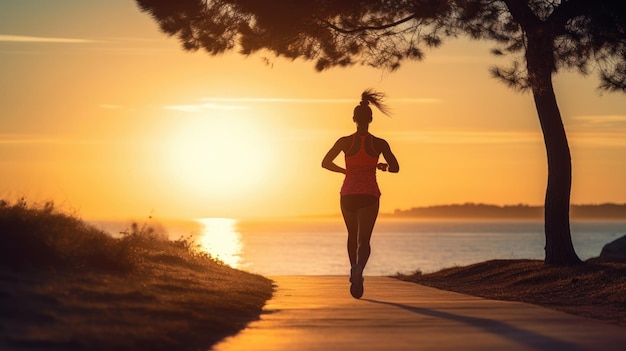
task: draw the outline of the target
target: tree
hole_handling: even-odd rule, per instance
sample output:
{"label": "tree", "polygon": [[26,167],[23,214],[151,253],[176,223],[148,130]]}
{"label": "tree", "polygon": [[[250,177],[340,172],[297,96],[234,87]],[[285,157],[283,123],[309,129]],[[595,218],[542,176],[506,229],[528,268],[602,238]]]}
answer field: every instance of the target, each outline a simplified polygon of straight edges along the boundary
{"label": "tree", "polygon": [[571,182],[571,159],[567,138],[554,92],[551,76],[561,69],[574,69],[585,75],[595,71],[600,75],[600,90],[626,92],[626,3],[622,0],[321,0],[294,1],[288,0],[258,1],[254,0],[137,0],[140,9],[152,15],[166,34],[178,37],[186,51],[202,49],[213,55],[233,50],[249,55],[265,51],[291,59],[314,60],[316,70],[359,64],[396,70],[404,60],[423,59],[422,47],[437,47],[444,38],[465,35],[477,40],[489,40],[495,43],[494,54],[512,56],[511,67],[494,67],[491,73],[513,88],[532,92],[545,141],[548,166],[548,179],[545,200],[545,263],[559,265],[581,263],[572,245],[569,217]]}

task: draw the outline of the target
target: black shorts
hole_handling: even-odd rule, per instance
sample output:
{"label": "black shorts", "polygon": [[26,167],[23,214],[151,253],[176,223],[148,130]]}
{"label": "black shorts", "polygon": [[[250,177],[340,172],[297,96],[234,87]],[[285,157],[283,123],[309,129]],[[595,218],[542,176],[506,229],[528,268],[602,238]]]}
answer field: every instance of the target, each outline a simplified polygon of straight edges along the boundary
{"label": "black shorts", "polygon": [[341,196],[340,203],[342,211],[355,212],[360,209],[368,207],[375,205],[378,206],[379,204],[379,197],[377,196],[365,194],[352,194]]}

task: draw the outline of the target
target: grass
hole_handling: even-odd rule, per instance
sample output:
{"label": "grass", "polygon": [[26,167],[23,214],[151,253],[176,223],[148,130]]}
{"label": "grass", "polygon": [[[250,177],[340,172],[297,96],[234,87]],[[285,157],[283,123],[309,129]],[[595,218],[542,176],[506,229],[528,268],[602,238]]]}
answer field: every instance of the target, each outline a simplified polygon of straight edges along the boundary
{"label": "grass", "polygon": [[540,260],[493,260],[462,267],[455,267],[428,274],[415,273],[408,275],[397,274],[396,278],[437,288],[492,299],[526,302],[580,316],[602,320],[621,325],[626,325],[626,262],[603,262],[598,259],[591,259],[583,264],[564,267],[547,266]]}
{"label": "grass", "polygon": [[272,296],[273,282],[263,277],[233,269],[198,251],[190,240],[169,241],[165,235],[145,226],[133,225],[121,238],[115,238],[75,217],[57,211],[53,204],[31,205],[22,200],[15,203],[0,201],[0,315],[0,349],[5,350],[206,350],[227,336],[235,334],[253,320],[258,319],[265,302]]}

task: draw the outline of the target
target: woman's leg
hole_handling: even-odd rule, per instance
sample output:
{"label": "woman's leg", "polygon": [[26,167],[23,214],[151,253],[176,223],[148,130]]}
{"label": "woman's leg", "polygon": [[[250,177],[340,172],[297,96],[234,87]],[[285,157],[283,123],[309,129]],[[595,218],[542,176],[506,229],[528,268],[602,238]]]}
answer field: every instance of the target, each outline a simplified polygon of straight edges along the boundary
{"label": "woman's leg", "polygon": [[357,263],[357,257],[359,226],[357,212],[350,208],[349,204],[344,203],[346,202],[342,198],[341,205],[341,209],[345,224],[348,232],[347,247],[348,255],[351,266]]}
{"label": "woman's leg", "polygon": [[357,263],[364,269],[370,256],[371,250],[370,241],[379,210],[379,202],[377,198],[374,204],[359,209],[357,213],[358,238]]}
{"label": "woman's leg", "polygon": [[349,195],[341,197],[341,209],[348,233],[348,237],[347,244],[348,254],[351,265],[357,264],[364,268],[369,258],[371,252],[370,241],[379,210],[379,201],[378,197],[367,195]]}
{"label": "woman's leg", "polygon": [[363,281],[363,270],[370,256],[370,240],[379,209],[379,201],[378,197],[366,195],[348,195],[341,198],[341,208],[348,232],[348,240],[347,244],[349,257],[351,265],[350,274],[350,294],[357,299],[361,298],[364,292]]}

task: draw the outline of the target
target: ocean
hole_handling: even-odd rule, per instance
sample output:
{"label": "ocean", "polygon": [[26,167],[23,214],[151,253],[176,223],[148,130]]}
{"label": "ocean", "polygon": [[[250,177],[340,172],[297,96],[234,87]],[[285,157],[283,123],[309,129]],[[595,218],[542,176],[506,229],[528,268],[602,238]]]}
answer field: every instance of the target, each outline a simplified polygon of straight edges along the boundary
{"label": "ocean", "polygon": [[[268,276],[277,275],[348,275],[349,265],[346,250],[346,233],[342,218],[321,219],[292,219],[256,221],[243,221],[225,218],[207,218],[167,223],[161,225],[171,238],[189,237],[196,241],[199,247],[232,267]],[[380,218],[377,223],[371,240],[372,252],[364,274],[372,276],[389,275],[419,271],[427,273],[454,266],[460,266],[493,259],[543,259],[545,241],[542,221],[494,221],[392,220]],[[604,245],[626,234],[626,221],[573,221],[571,225],[574,247],[580,258],[584,260],[598,256]],[[100,225],[104,229],[114,232],[123,230],[122,223]]]}

